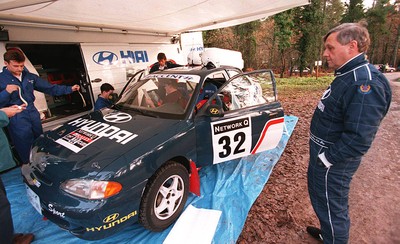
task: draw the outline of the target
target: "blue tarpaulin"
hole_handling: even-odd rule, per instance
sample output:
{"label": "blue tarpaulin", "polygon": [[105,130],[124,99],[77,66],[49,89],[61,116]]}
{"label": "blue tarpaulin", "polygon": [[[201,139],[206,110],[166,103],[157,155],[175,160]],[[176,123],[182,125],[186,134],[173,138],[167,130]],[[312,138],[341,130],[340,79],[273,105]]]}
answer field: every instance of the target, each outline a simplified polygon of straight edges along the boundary
{"label": "blue tarpaulin", "polygon": [[[213,243],[235,243],[241,232],[250,209],[252,205],[261,192],[268,180],[273,168],[278,161],[298,120],[296,116],[285,116],[285,128],[283,136],[277,148],[243,158],[201,168],[199,172],[201,184],[201,197],[190,194],[186,205],[190,204],[197,208],[212,209],[222,211],[213,241]],[[31,205],[28,200],[19,167],[18,168],[1,175],[3,181],[6,187],[7,195],[11,205],[15,231],[25,233],[30,232],[35,234],[34,244],[58,242],[63,244],[74,243],[162,243],[172,228],[172,226],[162,232],[156,233],[148,231],[138,224],[132,225],[110,237],[96,241],[86,241],[78,238],[49,221],[45,221]]]}

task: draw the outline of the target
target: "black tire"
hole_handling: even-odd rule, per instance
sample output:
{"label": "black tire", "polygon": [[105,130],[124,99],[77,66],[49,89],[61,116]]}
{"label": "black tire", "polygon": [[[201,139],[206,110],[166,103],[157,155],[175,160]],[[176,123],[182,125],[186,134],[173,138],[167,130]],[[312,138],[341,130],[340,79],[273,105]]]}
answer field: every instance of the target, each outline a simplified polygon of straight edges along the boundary
{"label": "black tire", "polygon": [[155,174],[149,179],[141,199],[139,214],[139,223],[149,230],[156,232],[162,231],[172,224],[179,216],[183,210],[184,207],[187,200],[189,189],[189,174],[187,169],[183,165],[173,161],[169,161],[157,170]]}

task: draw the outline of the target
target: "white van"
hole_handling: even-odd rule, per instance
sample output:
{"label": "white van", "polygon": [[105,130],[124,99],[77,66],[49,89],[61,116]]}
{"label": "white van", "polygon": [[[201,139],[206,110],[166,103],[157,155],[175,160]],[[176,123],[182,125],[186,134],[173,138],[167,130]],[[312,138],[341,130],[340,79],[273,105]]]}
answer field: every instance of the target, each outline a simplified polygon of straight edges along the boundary
{"label": "white van", "polygon": [[3,28],[2,32],[7,35],[0,43],[0,61],[4,61],[3,54],[8,48],[19,48],[26,56],[26,66],[29,71],[38,75],[52,84],[69,85],[79,84],[81,88],[81,93],[75,92],[69,95],[61,96],[51,96],[35,91],[35,105],[41,113],[43,121],[43,130],[48,130],[59,124],[88,112],[92,110],[95,101],[100,93],[100,86],[104,83],[109,83],[114,86],[116,94],[120,92],[129,78],[138,71],[144,69],[148,70],[151,65],[157,61],[156,57],[159,52],[164,52],[168,58],[179,64],[185,65],[187,61],[186,57],[190,50],[203,51],[203,44],[201,32],[180,34],[179,38],[163,36],[92,32],[88,31],[76,31],[46,28],[11,25]]}

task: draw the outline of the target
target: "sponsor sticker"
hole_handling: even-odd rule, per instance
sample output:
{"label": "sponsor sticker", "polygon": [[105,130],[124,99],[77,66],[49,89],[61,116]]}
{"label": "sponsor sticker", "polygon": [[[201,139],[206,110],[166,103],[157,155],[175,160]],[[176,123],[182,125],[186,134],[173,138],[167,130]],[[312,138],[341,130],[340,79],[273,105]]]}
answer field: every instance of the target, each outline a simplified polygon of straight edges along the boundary
{"label": "sponsor sticker", "polygon": [[117,123],[124,123],[129,122],[132,118],[132,116],[126,113],[119,112],[117,113],[111,113],[104,116],[103,119],[108,122]]}
{"label": "sponsor sticker", "polygon": [[164,74],[160,73],[162,74],[150,74],[144,77],[144,79],[164,78],[173,79],[184,80],[193,82],[198,83],[200,80],[200,76],[196,75],[177,74]]}
{"label": "sponsor sticker", "polygon": [[58,143],[71,150],[76,153],[80,151],[101,137],[95,134],[81,129],[76,129],[78,130],[73,131],[57,140],[55,141]]}
{"label": "sponsor sticker", "polygon": [[114,213],[109,215],[103,219],[103,223],[105,224],[99,226],[93,227],[86,227],[86,231],[89,232],[103,231],[109,229],[118,225],[124,222],[137,215],[137,211],[136,210],[124,216],[120,218],[119,219],[120,215],[119,213]]}
{"label": "sponsor sticker", "polygon": [[211,123],[212,136],[213,148],[213,162],[214,164],[250,155],[252,138],[251,131],[252,130],[251,123],[251,118],[247,116],[233,119],[224,120],[216,122]]}
{"label": "sponsor sticker", "polygon": [[58,216],[62,218],[65,218],[65,213],[63,212],[58,211],[54,206],[53,204],[48,204],[48,208],[49,212],[50,212],[54,215]]}

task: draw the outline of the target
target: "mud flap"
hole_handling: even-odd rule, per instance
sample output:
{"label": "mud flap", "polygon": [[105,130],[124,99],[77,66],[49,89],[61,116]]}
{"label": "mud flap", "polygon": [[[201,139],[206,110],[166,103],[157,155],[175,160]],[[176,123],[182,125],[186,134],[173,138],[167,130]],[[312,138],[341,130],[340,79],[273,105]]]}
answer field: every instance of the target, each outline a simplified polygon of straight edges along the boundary
{"label": "mud flap", "polygon": [[198,172],[198,170],[195,163],[191,160],[190,159],[190,164],[191,172],[189,180],[189,186],[190,184],[189,191],[198,196],[200,196],[200,180]]}

